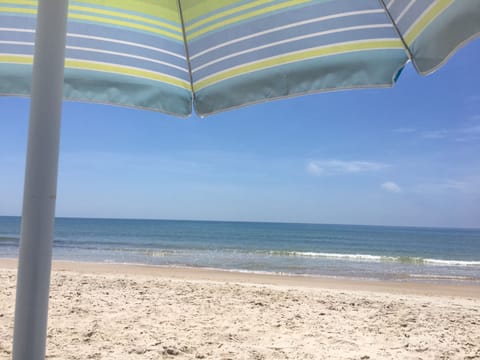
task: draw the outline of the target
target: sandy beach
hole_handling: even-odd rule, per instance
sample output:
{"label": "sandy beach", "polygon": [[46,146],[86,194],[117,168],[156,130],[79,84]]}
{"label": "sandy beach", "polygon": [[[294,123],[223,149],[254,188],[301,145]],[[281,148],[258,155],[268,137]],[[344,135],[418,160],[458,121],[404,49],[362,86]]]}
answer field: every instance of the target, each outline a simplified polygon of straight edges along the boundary
{"label": "sandy beach", "polygon": [[[47,350],[47,359],[302,359],[480,359],[480,287],[465,285],[444,285],[265,275],[196,269],[65,262],[55,262],[52,277]],[[11,355],[16,272],[16,261],[0,260],[0,359],[9,359]]]}

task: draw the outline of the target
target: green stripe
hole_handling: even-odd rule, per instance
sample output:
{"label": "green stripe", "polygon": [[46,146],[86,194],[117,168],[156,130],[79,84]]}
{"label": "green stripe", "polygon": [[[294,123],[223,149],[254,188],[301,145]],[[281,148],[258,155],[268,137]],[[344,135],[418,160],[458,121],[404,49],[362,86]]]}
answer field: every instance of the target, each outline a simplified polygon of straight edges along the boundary
{"label": "green stripe", "polygon": [[370,41],[352,43],[340,44],[325,47],[310,49],[303,51],[288,54],[248,64],[216,74],[207,78],[194,83],[194,90],[198,91],[204,88],[224,80],[256,71],[272,67],[309,59],[352,52],[385,49],[403,49],[403,43],[399,40],[376,40]]}

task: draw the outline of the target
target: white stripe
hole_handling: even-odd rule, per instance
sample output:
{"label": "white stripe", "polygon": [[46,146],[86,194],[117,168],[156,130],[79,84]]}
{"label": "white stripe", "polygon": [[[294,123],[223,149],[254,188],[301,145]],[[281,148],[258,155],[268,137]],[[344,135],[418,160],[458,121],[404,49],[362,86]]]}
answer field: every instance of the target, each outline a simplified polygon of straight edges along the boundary
{"label": "white stripe", "polygon": [[137,43],[108,38],[102,37],[92,36],[73,33],[67,33],[68,38],[69,37],[75,37],[80,38],[91,39],[95,40],[115,43],[133,46],[139,47],[159,52],[179,58],[185,60],[186,58],[185,56],[159,48],[154,47]]}
{"label": "white stripe", "polygon": [[[117,66],[123,68],[141,71],[159,75],[163,76],[183,82],[186,86],[190,86],[190,83],[184,80],[171,75],[159,72],[149,70],[130,66],[122,65],[117,65],[109,63],[94,61],[80,59],[70,58],[66,58],[67,61],[78,61],[93,64],[103,65],[110,66]],[[84,69],[81,67],[68,67],[71,68],[81,69],[89,71],[95,71],[104,73],[108,72],[109,73],[113,73],[122,75],[121,73],[114,71],[102,70],[98,69]],[[161,81],[158,80],[139,75],[134,75],[126,74],[125,76],[145,78],[149,80],[156,81]],[[177,86],[178,85],[168,83],[171,85]]]}
{"label": "white stripe", "polygon": [[410,32],[416,25],[417,23],[421,21],[425,14],[429,12],[436,4],[437,3],[433,2],[432,3],[428,8],[424,10],[421,15],[419,15],[416,21],[405,31],[404,38],[406,38]]}
{"label": "white stripe", "polygon": [[140,56],[124,53],[117,52],[84,47],[70,46],[66,46],[67,49],[78,50],[96,53],[101,53],[105,54],[114,55],[142,60],[160,64],[180,70],[186,73],[188,71],[187,70],[183,68],[176,65],[146,57]]}
{"label": "white stripe", "polygon": [[4,40],[0,41],[0,44],[4,44],[19,45],[25,45],[34,46],[34,44],[33,42],[29,42],[13,41],[2,41]]}
{"label": "white stripe", "polygon": [[308,20],[306,20],[286,25],[245,36],[225,42],[202,51],[190,57],[191,61],[192,60],[204,54],[222,47],[252,38],[264,35],[270,33],[278,31],[311,23],[318,22],[338,18],[358,15],[379,13],[383,13],[384,11],[382,8],[377,10],[365,10],[352,12],[348,12],[325,16]]}
{"label": "white stripe", "polygon": [[[274,59],[288,55],[291,55],[304,52],[307,50],[304,49],[302,50],[296,51],[285,54],[278,55],[247,63],[241,64],[237,66],[229,68],[213,74],[211,74],[195,81],[194,84],[206,80],[210,78],[218,75],[232,70],[264,61]],[[367,42],[373,42],[369,38],[368,40],[356,41],[350,41],[341,43],[331,44],[309,49],[307,51],[313,50],[317,50],[334,46],[353,44],[357,44]],[[403,46],[398,38],[380,38],[375,40],[375,42],[388,41],[395,40],[399,42],[399,49],[404,49]],[[227,80],[233,77],[237,76],[244,75],[257,71],[266,69],[270,67],[279,66],[278,64],[259,69],[257,69],[237,75],[233,76],[229,78],[220,80],[221,81]],[[368,51],[368,49],[361,49],[359,50],[350,50],[347,52]],[[332,56],[332,54],[328,54],[319,56],[319,57],[328,56]],[[300,60],[294,60],[290,62],[296,62]],[[280,64],[281,65],[288,64],[286,63]],[[215,83],[207,85],[210,86]],[[339,53],[345,53],[344,51]],[[378,50],[377,48],[373,50]]]}
{"label": "white stripe", "polygon": [[[204,68],[227,59],[266,48],[272,47],[278,45],[296,41],[308,38],[314,37],[318,37],[330,34],[349,31],[356,30],[368,29],[379,28],[390,28],[393,26],[389,23],[387,24],[383,24],[365,25],[348,27],[325,31],[310,34],[291,38],[248,49],[225,56],[214,60],[204,64],[192,70],[194,73]],[[328,45],[332,46],[333,44]]]}
{"label": "white stripe", "polygon": [[387,8],[390,9],[393,4],[395,1],[396,0],[392,0],[387,4]]}
{"label": "white stripe", "polygon": [[409,4],[406,6],[396,19],[396,23],[398,24],[406,13],[407,13],[410,8],[415,4],[416,0],[410,0]]}
{"label": "white stripe", "polygon": [[0,28],[0,31],[3,31],[8,32],[6,31],[13,32],[24,32],[35,33],[35,30],[31,29],[26,29],[10,28]]}

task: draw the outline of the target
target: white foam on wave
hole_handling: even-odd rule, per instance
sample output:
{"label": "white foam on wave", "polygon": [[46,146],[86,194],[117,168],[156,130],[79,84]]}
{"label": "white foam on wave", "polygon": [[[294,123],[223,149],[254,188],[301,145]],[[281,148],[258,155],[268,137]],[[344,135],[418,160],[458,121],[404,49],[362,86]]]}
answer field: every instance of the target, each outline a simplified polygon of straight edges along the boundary
{"label": "white foam on wave", "polygon": [[431,259],[424,259],[424,262],[428,264],[438,265],[449,266],[480,266],[480,261],[471,261],[451,260]]}
{"label": "white foam on wave", "polygon": [[380,262],[395,262],[411,264],[423,264],[443,266],[480,266],[480,261],[449,260],[437,259],[427,259],[420,257],[398,256],[386,256],[363,254],[351,254],[333,253],[311,252],[285,251],[270,251],[269,254],[276,255],[321,258],[340,259],[357,261]]}

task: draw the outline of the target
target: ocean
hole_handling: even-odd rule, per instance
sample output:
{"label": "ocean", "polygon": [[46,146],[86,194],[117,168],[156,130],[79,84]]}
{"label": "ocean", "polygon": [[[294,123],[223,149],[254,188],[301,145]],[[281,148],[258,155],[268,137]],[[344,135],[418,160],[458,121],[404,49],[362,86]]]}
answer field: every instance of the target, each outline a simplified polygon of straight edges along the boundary
{"label": "ocean", "polygon": [[[149,220],[56,218],[53,259],[77,261],[125,263],[212,268],[234,271],[356,278],[401,281],[458,282],[480,285],[480,229],[460,229],[372,226],[242,222]],[[18,254],[20,217],[0,217],[0,258],[15,258]]]}

